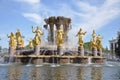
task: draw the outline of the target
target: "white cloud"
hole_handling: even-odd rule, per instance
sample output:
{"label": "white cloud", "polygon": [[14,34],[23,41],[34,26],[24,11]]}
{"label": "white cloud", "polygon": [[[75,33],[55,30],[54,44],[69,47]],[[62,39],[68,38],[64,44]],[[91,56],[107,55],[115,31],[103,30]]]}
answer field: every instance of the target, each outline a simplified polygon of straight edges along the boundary
{"label": "white cloud", "polygon": [[117,6],[120,4],[120,0],[106,0],[103,5],[102,5],[99,7],[94,6],[89,4],[89,3],[79,1],[74,3],[76,6],[77,4],[78,9],[83,11],[79,12],[76,12],[76,15],[78,15],[78,18],[81,18],[86,21],[82,23],[77,23],[78,26],[79,24],[79,26],[75,28],[79,28],[80,24],[82,26],[84,26],[82,27],[86,30],[91,30],[91,28],[94,29],[98,29],[102,27],[109,22],[118,16],[120,16],[119,13],[120,15],[120,9],[119,11],[120,6]]}
{"label": "white cloud", "polygon": [[40,7],[40,0],[15,0],[15,1],[24,5],[22,5],[24,9],[25,7],[26,9],[26,11],[31,11],[38,12]]}
{"label": "white cloud", "polygon": [[40,24],[41,21],[42,23],[42,17],[35,13],[23,13],[23,16],[32,21],[38,24]]}
{"label": "white cloud", "polygon": [[16,1],[29,4],[37,4],[41,1],[39,0],[16,0]]}
{"label": "white cloud", "polygon": [[[77,3],[75,0],[74,4],[78,9],[79,10],[73,13],[75,13],[74,15],[78,17],[76,18],[74,18],[72,19],[76,21],[76,22],[73,23],[73,27],[69,34],[70,36],[68,37],[73,38],[74,35],[75,36],[78,31],[79,31],[80,27],[84,30],[82,31],[87,31],[87,34],[91,34],[91,33],[93,29],[97,30],[103,27],[117,17],[120,16],[120,7],[119,3],[120,5],[120,0],[107,0],[104,2],[105,3],[100,6],[99,7],[88,4],[90,3],[78,1]],[[77,38],[75,38],[71,40],[73,41],[71,42],[76,42]],[[81,22],[77,22],[76,20],[78,20],[78,21],[81,20]]]}
{"label": "white cloud", "polygon": [[[52,5],[46,5],[39,0],[16,0],[19,2],[26,3],[25,6],[28,6],[30,4],[33,6],[29,6],[29,8],[28,13],[26,9],[26,12],[22,15],[28,18],[32,21],[38,23],[39,20],[40,22],[40,19],[44,17],[44,18],[47,17],[52,16],[56,16],[61,15],[59,16],[64,16],[72,18],[73,22],[74,22],[73,24],[78,27],[73,27],[75,28],[79,28],[80,25],[81,26],[86,30],[93,28],[94,29],[98,29],[102,27],[109,22],[118,16],[119,16],[120,12],[119,7],[120,9],[119,3],[120,5],[120,0],[105,0],[103,4],[99,6],[92,5],[88,2],[86,1],[82,2],[84,1],[78,1],[78,0],[76,1],[72,0],[72,5],[70,5],[66,3],[56,3],[59,5],[54,7],[58,7],[54,9],[48,7]],[[78,10],[74,10],[73,7],[76,7],[77,9]],[[33,11],[33,13],[29,12],[29,10]]]}
{"label": "white cloud", "polygon": [[[98,30],[99,29],[103,27],[105,25],[110,22],[117,17],[120,16],[120,0],[105,0],[104,3],[99,6],[93,5],[86,1],[84,1],[84,2],[80,0],[81,1],[72,0],[72,5],[65,3],[57,3],[57,7],[56,5],[55,8],[50,8],[51,4],[47,5],[43,3],[39,0],[19,0],[20,2],[27,3],[26,6],[30,4],[31,4],[30,8],[33,13],[32,13],[28,11],[28,12],[23,14],[23,16],[36,23],[44,22],[43,19],[44,18],[51,16],[63,16],[72,18],[72,21],[73,27],[70,34],[71,36],[75,36],[76,32],[78,31],[80,27],[84,30],[88,32],[88,34],[94,29]],[[38,12],[36,14],[36,11],[40,11]],[[72,8],[75,7],[76,7],[76,9]],[[37,3],[37,8],[36,6]],[[53,3],[52,6],[54,5]]]}

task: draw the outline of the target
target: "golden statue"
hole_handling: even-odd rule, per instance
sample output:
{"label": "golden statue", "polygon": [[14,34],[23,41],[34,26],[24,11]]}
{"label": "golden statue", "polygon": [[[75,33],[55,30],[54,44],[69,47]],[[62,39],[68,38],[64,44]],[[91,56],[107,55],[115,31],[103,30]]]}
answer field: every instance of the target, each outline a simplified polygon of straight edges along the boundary
{"label": "golden statue", "polygon": [[15,49],[16,49],[16,38],[15,34],[11,32],[11,35],[9,35],[11,36],[7,35],[9,39],[10,37],[9,45],[10,48]]}
{"label": "golden statue", "polygon": [[17,46],[23,48],[24,46],[24,40],[22,38],[20,31],[20,29],[18,29],[16,33]]}
{"label": "golden statue", "polygon": [[32,32],[35,33],[36,33],[34,39],[34,44],[36,45],[40,45],[41,44],[41,40],[40,36],[44,34],[43,33],[37,25],[37,29],[34,31],[33,27],[34,28],[32,25]]}
{"label": "golden statue", "polygon": [[64,33],[62,29],[60,27],[57,31],[57,32],[55,36],[57,43],[58,46],[62,46],[64,41]]}
{"label": "golden statue", "polygon": [[97,48],[96,39],[96,34],[94,29],[92,35],[92,40],[90,41],[91,49],[94,49],[92,48],[96,49]]}
{"label": "golden statue", "polygon": [[20,29],[17,29],[16,36],[17,41],[19,37],[21,37]]}
{"label": "golden statue", "polygon": [[92,37],[94,42],[96,42],[96,35],[95,30],[93,30]]}
{"label": "golden statue", "polygon": [[97,45],[97,49],[100,51],[102,51],[102,43],[101,42],[103,37],[102,37],[99,35],[98,34],[96,41]]}
{"label": "golden statue", "polygon": [[85,36],[86,32],[83,32],[81,28],[80,29],[76,36],[80,37],[79,38],[78,42],[79,46],[83,46],[84,45],[83,38],[82,40],[83,36],[84,34]]}
{"label": "golden statue", "polygon": [[34,46],[33,43],[33,40],[31,38],[29,41],[29,46],[31,50]]}

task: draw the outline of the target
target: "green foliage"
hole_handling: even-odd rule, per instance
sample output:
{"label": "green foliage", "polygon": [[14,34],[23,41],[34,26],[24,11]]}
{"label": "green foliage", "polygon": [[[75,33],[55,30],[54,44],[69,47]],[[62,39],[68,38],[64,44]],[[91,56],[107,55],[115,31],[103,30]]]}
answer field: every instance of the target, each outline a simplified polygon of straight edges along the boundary
{"label": "green foliage", "polygon": [[[84,48],[87,50],[91,51],[91,49],[90,42],[85,42],[84,44]],[[104,52],[108,52],[109,51],[104,48],[102,48],[103,53]]]}
{"label": "green foliage", "polygon": [[27,45],[23,48],[25,49],[29,49],[29,45]]}
{"label": "green foliage", "polygon": [[85,42],[84,44],[84,48],[87,50],[90,50],[90,42]]}

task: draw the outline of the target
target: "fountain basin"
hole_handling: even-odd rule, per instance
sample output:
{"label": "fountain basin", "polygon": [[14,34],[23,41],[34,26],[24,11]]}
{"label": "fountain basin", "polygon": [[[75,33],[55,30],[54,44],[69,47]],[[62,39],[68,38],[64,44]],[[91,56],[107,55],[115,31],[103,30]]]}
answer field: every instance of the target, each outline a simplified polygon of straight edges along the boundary
{"label": "fountain basin", "polygon": [[[106,58],[101,56],[67,56],[53,55],[13,55],[14,61],[14,62],[18,62],[25,63],[27,64],[32,57],[31,63],[35,64],[48,63],[59,63],[57,64],[71,63],[83,64],[94,63],[101,64],[105,64]],[[5,61],[7,57],[8,59],[9,57],[10,56],[5,56]],[[91,61],[88,60],[91,59]]]}

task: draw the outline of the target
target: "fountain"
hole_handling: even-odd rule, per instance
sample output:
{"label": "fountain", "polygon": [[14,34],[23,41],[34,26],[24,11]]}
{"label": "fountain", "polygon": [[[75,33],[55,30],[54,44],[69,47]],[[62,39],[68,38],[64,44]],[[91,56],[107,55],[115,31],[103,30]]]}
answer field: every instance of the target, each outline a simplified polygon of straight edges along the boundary
{"label": "fountain", "polygon": [[[104,64],[106,59],[106,58],[102,56],[102,46],[101,42],[102,38],[99,34],[97,37],[94,29],[92,35],[92,40],[90,41],[91,45],[91,53],[93,54],[92,56],[88,55],[86,57],[84,49],[83,35],[87,34],[85,33],[87,32],[83,32],[81,28],[80,29],[76,36],[78,36],[78,48],[73,47],[72,45],[70,46],[64,46],[64,44],[68,42],[68,32],[71,28],[71,20],[70,18],[66,18],[61,16],[55,17],[54,16],[52,17],[47,18],[44,20],[46,24],[43,27],[47,30],[49,34],[48,35],[48,44],[44,45],[41,45],[42,42],[41,37],[44,34],[40,29],[38,25],[36,30],[35,31],[33,25],[32,27],[32,32],[35,33],[35,37],[29,41],[29,49],[27,50],[24,49],[24,41],[22,37],[19,28],[16,34],[15,36],[12,32],[10,36],[7,36],[10,38],[9,45],[10,45],[9,48],[10,51],[9,52],[11,56],[5,56],[5,58],[7,58],[11,59],[11,57],[16,60],[12,61],[14,62],[19,61],[19,62],[24,63],[26,64],[31,63],[38,65],[43,64],[41,63],[46,63],[61,64],[68,63],[85,64],[93,63]],[[17,45],[15,44],[16,42],[17,44]]]}

